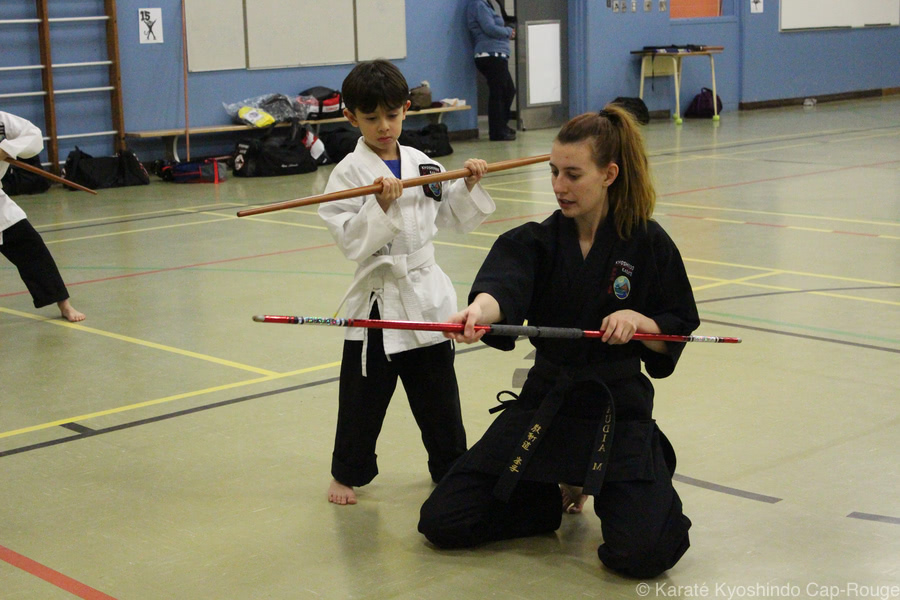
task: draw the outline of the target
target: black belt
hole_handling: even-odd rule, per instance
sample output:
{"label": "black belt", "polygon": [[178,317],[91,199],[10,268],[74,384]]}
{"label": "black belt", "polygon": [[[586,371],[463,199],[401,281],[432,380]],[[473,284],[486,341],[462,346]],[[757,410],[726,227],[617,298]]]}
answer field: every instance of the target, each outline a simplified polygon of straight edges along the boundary
{"label": "black belt", "polygon": [[542,400],[529,426],[516,448],[507,467],[501,474],[493,492],[494,496],[504,502],[508,501],[511,494],[565,399],[565,392],[579,382],[597,382],[604,388],[606,405],[601,426],[597,431],[590,465],[584,480],[584,494],[594,495],[599,493],[607,467],[609,450],[611,446],[615,422],[615,411],[613,397],[605,382],[640,373],[640,362],[638,358],[574,369],[561,367],[544,360],[537,359],[533,373],[540,377],[554,380],[555,384]]}

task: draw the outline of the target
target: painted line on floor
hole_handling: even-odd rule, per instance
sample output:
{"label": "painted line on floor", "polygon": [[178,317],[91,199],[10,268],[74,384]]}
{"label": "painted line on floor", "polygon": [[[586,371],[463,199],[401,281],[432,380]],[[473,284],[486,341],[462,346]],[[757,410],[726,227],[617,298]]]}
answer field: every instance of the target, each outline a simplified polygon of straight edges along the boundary
{"label": "painted line on floor", "polygon": [[896,236],[887,234],[880,234],[865,232],[855,232],[843,230],[833,230],[781,224],[733,220],[702,216],[673,214],[671,213],[655,213],[654,217],[662,216],[672,218],[687,219],[720,223],[784,229],[796,231],[850,235],[865,237],[898,240],[900,236]]}
{"label": "painted line on floor", "polygon": [[874,514],[858,512],[852,512],[846,516],[850,518],[880,522],[900,525],[900,518]]}
{"label": "painted line on floor", "polygon": [[51,428],[77,422],[152,406],[226,390],[284,378],[339,366],[341,361],[337,361],[304,368],[280,374],[241,381],[168,396],[77,416],[60,419],[49,422],[0,433],[0,439]]}
{"label": "painted line on floor", "polygon": [[676,473],[671,479],[690,485],[726,494],[761,502],[773,504],[781,501],[784,499],[738,489],[690,477]]}
{"label": "painted line on floor", "polygon": [[[89,429],[78,422],[101,416],[123,412],[138,408],[240,386],[267,381],[274,378],[262,378],[169,397],[61,420],[21,429],[0,434],[0,438],[9,437],[23,433],[60,426],[79,433],[74,435],[11,449],[0,452],[0,458],[40,449],[139,426],[247,401],[340,381],[339,377],[335,376],[311,382],[225,400],[150,417],[100,429]],[[284,377],[341,365],[339,361],[286,373]],[[485,344],[457,350],[455,354],[459,355],[489,349]]]}
{"label": "painted line on floor", "polygon": [[85,600],[116,600],[115,598],[31,559],[8,548],[0,545],[0,559],[9,564],[31,575],[41,579],[69,593]]}
{"label": "painted line on floor", "polygon": [[[253,255],[242,256],[177,266],[130,273],[108,277],[76,282],[66,282],[67,287],[118,280],[119,279],[149,275],[213,265],[268,257],[298,252],[302,252],[321,249],[334,246],[334,243],[271,252]],[[26,289],[22,291],[4,294],[0,294],[0,298],[24,294],[28,293]]]}
{"label": "painted line on floor", "polygon": [[[0,458],[89,438],[159,422],[248,401],[339,381],[339,376],[270,391],[253,394],[180,410],[98,429],[87,429],[73,436],[51,440],[0,452]],[[74,430],[73,425],[80,427],[75,423],[66,423],[61,426]]]}
{"label": "painted line on floor", "polygon": [[[838,339],[786,331],[782,329],[775,329],[753,326],[735,322],[714,320],[703,318],[700,320],[706,324],[713,324],[779,335],[814,341],[824,342],[867,349],[900,354],[900,349],[861,343]],[[743,319],[749,318],[735,315],[736,318]],[[744,339],[745,343],[749,340]]]}
{"label": "painted line on floor", "polygon": [[114,232],[77,237],[54,240],[44,240],[47,245],[64,243],[110,237],[114,237],[139,233],[184,227],[212,223],[227,222],[231,220],[229,217],[222,216],[217,218],[183,223],[176,224]]}
{"label": "painted line on floor", "polygon": [[279,374],[272,371],[212,356],[127,336],[106,331],[84,325],[80,322],[72,323],[58,317],[52,318],[11,309],[0,307],[0,312],[34,320],[45,322],[52,325],[68,328],[132,344],[204,361],[263,375],[274,376]]}
{"label": "painted line on floor", "polygon": [[[222,202],[188,208],[169,208],[162,210],[96,217],[71,221],[66,221],[44,225],[32,224],[37,231],[44,233],[80,228],[82,224],[90,223],[94,226],[102,226],[108,224],[117,224],[138,221],[147,218],[163,218],[171,216],[181,216],[185,213],[190,213],[199,210],[207,210],[216,207],[228,208],[230,206],[238,206],[233,204]],[[61,229],[45,229],[54,226]],[[62,227],[62,226],[76,225],[78,227]],[[114,220],[114,223],[103,223],[110,220]]]}
{"label": "painted line on floor", "polygon": [[[175,217],[183,217],[190,214],[201,214],[212,215],[212,212],[198,210],[194,211],[187,211],[183,209],[169,209],[165,211],[157,211],[132,215],[124,215],[113,217],[104,217],[77,221],[63,222],[55,224],[56,228],[48,228],[54,225],[34,226],[42,234],[108,226]],[[223,215],[215,215],[223,219]],[[105,220],[98,223],[101,219]]]}

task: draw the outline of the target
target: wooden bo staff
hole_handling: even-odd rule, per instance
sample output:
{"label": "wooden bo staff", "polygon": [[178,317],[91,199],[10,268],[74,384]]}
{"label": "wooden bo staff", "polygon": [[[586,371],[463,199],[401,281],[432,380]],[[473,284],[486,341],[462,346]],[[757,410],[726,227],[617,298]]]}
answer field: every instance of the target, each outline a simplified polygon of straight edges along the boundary
{"label": "wooden bo staff", "polygon": [[[272,204],[244,210],[237,212],[238,217],[250,216],[285,209],[298,207],[378,193],[383,189],[380,183],[350,189]],[[401,180],[403,188],[411,187],[466,177],[473,174],[466,168]],[[513,159],[487,164],[487,173],[494,172],[547,161],[551,158],[549,154]]]}
{"label": "wooden bo staff", "polygon": [[27,163],[8,157],[3,160],[16,167],[39,175],[58,183],[72,187],[79,190],[91,193],[96,195],[98,192],[63,178],[50,173]]}
{"label": "wooden bo staff", "polygon": [[[255,322],[286,324],[313,324],[350,327],[448,332],[463,332],[465,325],[460,323],[400,321],[365,319],[264,315],[253,316]],[[482,330],[494,335],[576,339],[585,338],[602,338],[605,330],[584,330],[576,328],[507,325],[502,324],[484,325],[475,324],[474,328],[477,332]],[[729,337],[635,333],[632,340],[683,342],[727,343],[742,343],[741,338]]]}

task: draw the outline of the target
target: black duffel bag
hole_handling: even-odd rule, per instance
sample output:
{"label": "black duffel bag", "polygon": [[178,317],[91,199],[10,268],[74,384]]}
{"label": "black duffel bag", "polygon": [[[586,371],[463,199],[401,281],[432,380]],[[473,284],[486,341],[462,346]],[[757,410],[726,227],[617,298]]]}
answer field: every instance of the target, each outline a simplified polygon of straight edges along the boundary
{"label": "black duffel bag", "polygon": [[[8,170],[2,179],[2,188],[9,196],[25,194],[34,194],[46,192],[51,187],[51,181],[48,179],[25,169],[10,165]],[[35,167],[43,169],[39,155],[28,158],[18,158],[19,161]]]}
{"label": "black duffel bag", "polygon": [[[133,152],[126,149],[119,152],[114,156],[106,157],[94,157],[82,151],[76,146],[74,150],[69,153],[64,166],[64,175],[65,179],[92,189],[98,189],[139,185],[147,185],[150,181],[149,174]],[[69,187],[70,192],[75,188]]]}
{"label": "black duffel bag", "polygon": [[445,156],[453,153],[453,149],[449,140],[449,132],[447,126],[442,123],[435,123],[426,126],[420,130],[404,130],[401,134],[398,140],[400,144],[410,146],[419,150],[431,158],[436,157]]}
{"label": "black duffel bag", "polygon": [[295,124],[289,136],[273,136],[271,127],[262,138],[240,140],[236,146],[234,156],[234,175],[242,177],[256,177],[290,175],[312,172],[317,169],[317,163],[303,142],[307,130]]}

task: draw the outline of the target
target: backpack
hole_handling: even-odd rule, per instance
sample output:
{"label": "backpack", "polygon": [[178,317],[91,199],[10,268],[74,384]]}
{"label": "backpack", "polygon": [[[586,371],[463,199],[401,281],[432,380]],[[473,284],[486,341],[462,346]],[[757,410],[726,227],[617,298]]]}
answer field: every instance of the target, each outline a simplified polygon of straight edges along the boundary
{"label": "backpack", "polygon": [[306,116],[306,120],[314,120],[330,118],[334,118],[342,116],[343,105],[340,92],[323,86],[315,86],[299,93],[297,101],[300,105],[305,105],[309,110]]}
{"label": "backpack", "polygon": [[640,124],[647,124],[650,120],[650,116],[648,108],[641,98],[627,97],[617,97],[612,103],[620,106],[630,113]]}
{"label": "backpack", "polygon": [[454,152],[449,140],[449,133],[446,125],[442,123],[436,123],[425,126],[422,130],[404,130],[401,134],[398,140],[400,144],[410,146],[421,151],[430,158],[448,155]]}
{"label": "backpack", "polygon": [[216,157],[207,159],[187,162],[161,161],[156,167],[155,172],[165,181],[180,183],[218,183],[226,180],[226,168],[224,162],[220,162]]}
{"label": "backpack", "polygon": [[[93,189],[97,189],[138,185],[146,185],[150,183],[149,174],[133,152],[126,149],[119,152],[114,156],[96,158],[82,151],[76,146],[74,150],[69,153],[64,166],[64,177],[68,180]],[[73,192],[74,188],[66,188]]]}
{"label": "backpack", "polygon": [[[22,194],[34,194],[46,192],[51,187],[51,181],[48,179],[32,172],[10,165],[8,170],[1,180],[3,191],[10,196]],[[39,155],[28,158],[19,158],[21,162],[40,168],[42,167]]]}
{"label": "backpack", "polygon": [[234,176],[246,177],[290,175],[311,172],[317,170],[317,163],[303,141],[306,136],[306,130],[295,123],[289,136],[274,136],[271,129],[261,139],[245,139],[237,143],[234,154]]}
{"label": "backpack", "polygon": [[[698,95],[694,97],[684,115],[685,118],[712,118],[715,114],[713,106],[713,94],[711,89],[703,87]],[[718,114],[721,114],[723,105],[720,98],[716,96],[716,105]]]}

